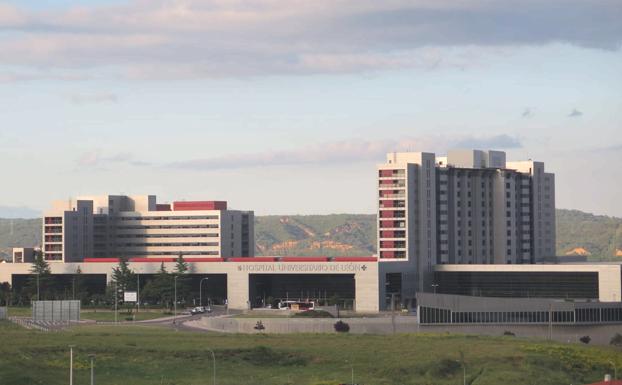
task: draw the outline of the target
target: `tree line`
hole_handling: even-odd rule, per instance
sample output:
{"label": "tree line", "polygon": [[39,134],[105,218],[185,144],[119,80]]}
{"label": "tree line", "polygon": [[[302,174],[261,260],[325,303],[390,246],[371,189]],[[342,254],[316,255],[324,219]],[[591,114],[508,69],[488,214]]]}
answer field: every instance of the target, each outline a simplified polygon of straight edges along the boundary
{"label": "tree line", "polygon": [[131,269],[127,258],[120,258],[118,265],[113,268],[110,282],[107,282],[104,290],[94,288],[92,280],[88,275],[83,274],[79,266],[74,273],[60,277],[51,273],[49,262],[45,260],[42,252],[37,252],[31,266],[26,282],[18,288],[12,287],[8,282],[0,283],[0,306],[9,305],[28,305],[31,301],[40,300],[64,300],[71,299],[80,300],[83,305],[102,306],[114,306],[116,296],[117,304],[123,304],[123,293],[127,291],[139,291],[139,301],[143,304],[148,304],[170,309],[174,306],[175,288],[176,287],[178,304],[190,303],[196,293],[191,290],[191,278],[189,274],[189,266],[181,254],[177,258],[173,271],[168,272],[163,262],[155,275],[148,278],[143,275],[139,276]]}

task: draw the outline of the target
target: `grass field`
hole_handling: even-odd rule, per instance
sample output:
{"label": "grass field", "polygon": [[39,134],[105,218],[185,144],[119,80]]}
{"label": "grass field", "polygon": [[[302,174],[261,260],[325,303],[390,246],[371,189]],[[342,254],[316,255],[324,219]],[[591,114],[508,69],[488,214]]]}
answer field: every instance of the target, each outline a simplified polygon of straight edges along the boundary
{"label": "grass field", "polygon": [[611,372],[610,360],[622,368],[622,352],[614,349],[523,340],[510,337],[481,337],[446,335],[403,335],[385,336],[363,335],[236,335],[187,332],[149,326],[82,326],[68,331],[47,333],[25,330],[4,321],[0,323],[0,334],[6,342],[0,345],[0,385],[50,384],[68,384],[69,344],[75,344],[75,384],[88,384],[88,353],[96,353],[96,383],[100,385],[124,385],[163,384],[168,385],[211,384],[212,362],[208,347],[216,354],[218,385],[327,385],[349,382],[352,362],[355,372],[355,382],[367,385],[428,384],[457,384],[462,382],[462,369],[458,361],[463,350],[467,369],[467,382],[475,385],[522,384],[583,384],[601,380],[604,372]]}
{"label": "grass field", "polygon": [[[99,321],[114,321],[114,312],[107,309],[89,309],[81,311],[81,319]],[[136,321],[147,320],[171,316],[170,314],[166,314],[161,310],[143,310],[134,314],[136,314]],[[32,311],[30,307],[10,307],[8,311],[10,316],[29,317],[32,315]],[[125,311],[119,311],[118,316],[118,321],[125,321],[127,316],[131,316]]]}

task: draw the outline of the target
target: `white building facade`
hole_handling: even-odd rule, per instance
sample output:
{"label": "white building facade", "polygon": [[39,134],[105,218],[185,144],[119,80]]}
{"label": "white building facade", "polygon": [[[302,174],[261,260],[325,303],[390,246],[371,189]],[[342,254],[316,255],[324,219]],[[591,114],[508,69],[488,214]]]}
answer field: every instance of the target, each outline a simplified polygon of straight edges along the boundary
{"label": "white building facade", "polygon": [[[415,291],[430,291],[434,282],[430,275],[436,264],[526,264],[544,262],[544,257],[555,256],[555,197],[554,174],[544,172],[544,163],[535,161],[506,162],[506,154],[500,151],[452,150],[446,156],[438,157],[433,153],[388,153],[386,163],[378,165],[378,262],[387,264],[383,269],[389,273],[402,273],[401,278],[393,274],[393,279],[400,279],[401,294],[413,295]],[[386,287],[395,286],[388,282]]]}
{"label": "white building facade", "polygon": [[169,204],[158,204],[154,195],[136,196],[108,195],[96,197],[83,197],[66,201],[55,201],[52,209],[43,214],[43,250],[46,261],[79,262],[89,258],[163,258],[181,255],[188,259],[198,258],[252,257],[254,253],[254,216],[252,211],[228,210],[226,201],[182,201]]}

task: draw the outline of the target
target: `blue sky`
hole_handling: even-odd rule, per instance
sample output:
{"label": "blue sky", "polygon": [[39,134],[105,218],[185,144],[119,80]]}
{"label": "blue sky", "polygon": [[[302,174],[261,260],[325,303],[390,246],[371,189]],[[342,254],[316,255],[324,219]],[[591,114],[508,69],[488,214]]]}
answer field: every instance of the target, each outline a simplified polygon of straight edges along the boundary
{"label": "blue sky", "polygon": [[255,210],[258,214],[371,213],[375,211],[375,164],[383,161],[385,151],[413,149],[445,153],[449,147],[468,146],[506,150],[510,159],[536,158],[557,175],[557,206],[622,217],[622,51],[622,6],[619,1],[492,2],[488,1],[289,1],[268,0],[246,1],[63,1],[44,2],[0,2],[0,157],[3,186],[0,190],[0,215],[33,215],[55,199],[98,193],[157,194],[162,199],[226,199],[235,208]]}

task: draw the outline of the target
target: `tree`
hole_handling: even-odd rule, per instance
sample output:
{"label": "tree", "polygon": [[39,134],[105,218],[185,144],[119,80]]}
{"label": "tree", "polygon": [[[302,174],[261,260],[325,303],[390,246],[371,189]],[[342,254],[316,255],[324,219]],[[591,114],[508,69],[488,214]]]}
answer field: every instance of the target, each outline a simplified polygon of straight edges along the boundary
{"label": "tree", "polygon": [[11,303],[11,297],[12,291],[11,286],[8,282],[4,282],[0,284],[0,294],[1,296],[0,301],[0,305],[4,304],[5,306],[9,306]]}
{"label": "tree", "polygon": [[52,288],[51,287],[50,283],[51,279],[51,270],[49,264],[45,259],[42,251],[38,251],[35,253],[35,257],[30,270],[31,276],[28,284],[30,292],[37,296],[37,300],[39,300],[43,290]]}
{"label": "tree", "polygon": [[[88,293],[86,291],[85,282],[85,278],[83,274],[80,266],[78,266],[75,273],[73,277],[72,288],[73,293],[72,299],[78,299],[82,302],[88,297]],[[74,297],[75,294],[75,298]]]}
{"label": "tree", "polygon": [[134,272],[130,269],[127,257],[120,257],[119,263],[117,267],[113,268],[112,278],[112,282],[116,283],[117,293],[113,294],[116,295],[117,301],[119,300],[119,294],[128,290],[135,288],[136,281]]}
{"label": "tree", "polygon": [[611,339],[609,344],[617,347],[622,347],[622,334],[618,333],[616,333]]}
{"label": "tree", "polygon": [[177,277],[177,298],[182,300],[186,299],[189,293],[190,289],[190,281],[186,274],[189,270],[189,264],[184,260],[183,256],[180,252],[176,262],[174,275]]}
{"label": "tree", "polygon": [[147,283],[141,291],[141,297],[148,302],[157,303],[161,304],[162,307],[169,307],[172,305],[173,291],[173,280],[172,275],[167,272],[163,263],[162,262],[160,268],[155,277],[149,281]]}
{"label": "tree", "polygon": [[181,275],[186,273],[189,269],[188,263],[185,261],[182,254],[179,254],[179,255],[176,261],[175,272],[176,274]]}

